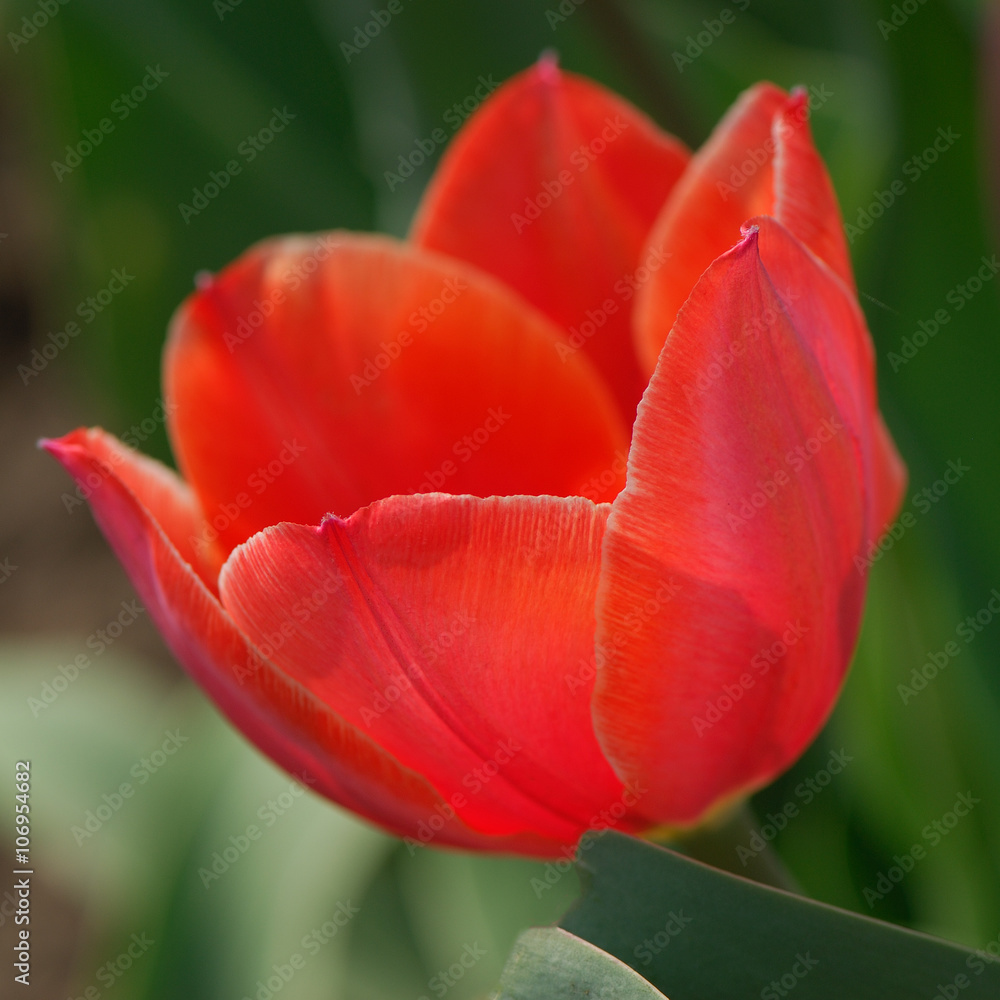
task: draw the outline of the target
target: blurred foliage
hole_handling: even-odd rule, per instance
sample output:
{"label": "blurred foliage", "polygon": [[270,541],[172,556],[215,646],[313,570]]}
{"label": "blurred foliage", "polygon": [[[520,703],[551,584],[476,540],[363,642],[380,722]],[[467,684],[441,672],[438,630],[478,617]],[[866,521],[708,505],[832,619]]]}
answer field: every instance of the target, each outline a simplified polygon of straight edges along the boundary
{"label": "blurred foliage", "polygon": [[[391,192],[383,175],[487,75],[502,81],[554,46],[564,65],[619,90],[692,145],[698,145],[741,89],[760,78],[817,88],[814,131],[850,223],[898,178],[907,189],[852,241],[857,281],[876,345],[883,410],[911,469],[907,509],[916,519],[874,566],[868,616],[854,670],[830,725],[799,765],[754,800],[761,817],[793,801],[802,807],[775,843],[806,891],[822,900],[930,930],[979,948],[1000,934],[1000,624],[986,624],[929,686],[904,704],[898,688],[1000,587],[1000,474],[996,388],[1000,381],[998,285],[988,284],[958,308],[949,297],[994,252],[978,47],[983,12],[977,4],[929,0],[883,38],[893,4],[868,0],[805,5],[788,0],[752,0],[725,31],[680,71],[675,58],[725,4],[685,0],[541,0],[408,0],[389,26],[348,62],[341,47],[371,15],[372,0],[228,0],[71,0],[27,43],[2,57],[7,164],[19,159],[24,198],[0,224],[10,234],[0,272],[29,271],[31,340],[12,345],[11,365],[21,362],[121,268],[136,277],[53,364],[90,388],[91,421],[123,434],[157,411],[161,351],[169,318],[201,269],[218,270],[254,241],[276,233],[342,227],[403,233],[440,150]],[[116,998],[247,996],[349,897],[362,911],[283,991],[281,996],[438,996],[434,981],[476,943],[487,952],[446,993],[454,1000],[485,993],[522,928],[556,919],[576,892],[574,875],[539,896],[530,883],[545,868],[528,862],[406,849],[310,796],[208,890],[196,871],[288,783],[227,729],[200,695],[184,686],[165,696],[141,665],[103,663],[36,722],[24,705],[66,651],[21,646],[4,649],[2,740],[7,760],[30,752],[46,769],[37,848],[52,876],[82,908],[85,931],[69,985],[81,991],[135,933],[146,929],[159,946],[115,986]],[[193,746],[92,842],[76,846],[68,829],[167,728],[189,727]],[[983,802],[872,910],[862,894],[967,790]],[[941,308],[950,316],[937,335],[895,371],[888,356]],[[61,180],[52,165],[106,116],[115,128]],[[234,157],[244,165],[220,193],[186,221],[180,208]],[[275,107],[296,116],[250,163],[237,150],[270,119]],[[808,803],[797,790],[840,748],[855,759]],[[124,119],[112,104],[146,78],[149,66],[166,75]],[[906,171],[941,129],[959,136],[927,171]],[[916,498],[942,476],[950,459],[971,471],[932,504]],[[34,0],[17,0],[2,11],[5,35],[38,9]],[[170,459],[163,427],[154,420],[143,450]]]}

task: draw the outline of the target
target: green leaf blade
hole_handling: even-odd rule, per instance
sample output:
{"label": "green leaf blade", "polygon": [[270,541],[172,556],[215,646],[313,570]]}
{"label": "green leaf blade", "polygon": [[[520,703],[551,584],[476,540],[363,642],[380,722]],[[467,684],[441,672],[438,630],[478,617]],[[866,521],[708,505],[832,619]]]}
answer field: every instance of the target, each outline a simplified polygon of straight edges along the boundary
{"label": "green leaf blade", "polygon": [[627,965],[588,942],[559,928],[537,928],[525,932],[518,938],[501,978],[501,988],[495,1000],[574,1000],[586,998],[605,1000],[664,1000],[664,996],[646,980]]}
{"label": "green leaf blade", "polygon": [[984,1000],[1000,996],[1000,963],[989,955],[733,876],[645,842],[612,832],[582,841],[578,860],[585,895],[559,924],[631,966],[672,1000],[726,1000],[781,997],[794,990],[795,1000],[880,1000],[960,996],[964,1000]]}

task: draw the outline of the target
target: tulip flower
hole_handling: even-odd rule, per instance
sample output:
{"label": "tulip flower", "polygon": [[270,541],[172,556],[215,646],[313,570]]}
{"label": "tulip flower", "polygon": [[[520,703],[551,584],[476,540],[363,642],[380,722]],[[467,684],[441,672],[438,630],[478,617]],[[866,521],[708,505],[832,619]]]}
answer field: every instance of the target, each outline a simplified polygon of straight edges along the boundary
{"label": "tulip flower", "polygon": [[806,94],[761,84],[746,91],[695,155],[622,99],[544,59],[494,93],[456,136],[433,177],[406,241],[344,232],[266,240],[199,286],[173,318],[164,359],[168,429],[181,476],[94,428],[44,443],[86,491],[95,516],[178,660],[247,739],[318,792],[414,842],[556,857],[591,827],[688,829],[770,781],[799,756],[832,710],[856,642],[866,586],[865,552],[898,510],[905,473],[877,408],[872,344],[857,300],[836,197],[811,138]]}

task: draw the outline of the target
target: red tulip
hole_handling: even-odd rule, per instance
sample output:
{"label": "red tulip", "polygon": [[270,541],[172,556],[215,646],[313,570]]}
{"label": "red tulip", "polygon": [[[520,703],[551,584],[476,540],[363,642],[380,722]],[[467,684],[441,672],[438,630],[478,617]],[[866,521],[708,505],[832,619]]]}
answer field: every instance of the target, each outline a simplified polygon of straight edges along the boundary
{"label": "red tulip", "polygon": [[88,492],[95,516],[177,657],[238,728],[264,752],[335,801],[413,840],[554,857],[589,827],[686,827],[771,780],[801,753],[830,712],[856,642],[866,582],[865,551],[898,508],[905,473],[877,410],[871,341],[856,297],[835,194],[810,138],[805,95],[762,84],[746,92],[695,156],[618,98],[544,60],[496,92],[454,140],[429,188],[408,241],[343,233],[265,241],[202,285],[174,316],[164,363],[169,430],[183,479],[99,430],[79,430],[46,445]]}

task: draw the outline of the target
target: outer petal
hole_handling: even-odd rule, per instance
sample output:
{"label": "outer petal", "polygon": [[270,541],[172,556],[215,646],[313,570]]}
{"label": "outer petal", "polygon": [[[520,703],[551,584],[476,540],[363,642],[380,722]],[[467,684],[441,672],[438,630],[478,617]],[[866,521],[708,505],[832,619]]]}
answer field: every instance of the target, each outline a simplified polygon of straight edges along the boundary
{"label": "outer petal", "polygon": [[[439,495],[389,498],[342,520],[330,517],[318,528],[284,524],[260,533],[235,551],[219,579],[224,606],[251,640],[275,647],[274,657],[288,675],[359,730],[368,734],[406,767],[426,776],[469,826],[496,835],[530,831],[569,846],[606,809],[621,803],[624,790],[599,749],[589,718],[594,675],[594,604],[607,508],[579,498],[480,498]],[[320,613],[309,613],[311,594],[334,593]]]}
{"label": "outer petal", "polygon": [[761,252],[773,284],[784,290],[784,306],[795,327],[813,336],[811,346],[842,412],[848,415],[860,440],[864,443],[866,459],[873,466],[867,474],[870,482],[869,540],[876,539],[898,513],[907,481],[906,469],[877,407],[874,352],[864,315],[854,293],[828,268],[810,254],[789,231],[771,219],[764,217],[750,221],[759,227]]}
{"label": "outer petal", "polygon": [[[414,834],[420,824],[448,807],[424,778],[407,768],[267,659],[251,644],[180,555],[156,519],[162,515],[177,539],[197,528],[197,517],[185,518],[191,497],[170,471],[130,451],[101,431],[77,431],[60,440],[43,443],[81,485],[88,485],[94,516],[121,560],[147,608],[175,655],[226,715],[261,750],[315,790],[400,834]],[[535,854],[556,853],[556,847],[533,835],[511,838],[494,838],[471,831],[459,822],[441,832],[441,843]],[[106,458],[112,451],[121,458],[113,467]]]}
{"label": "outer petal", "polygon": [[438,490],[482,495],[525,493],[614,497],[622,482],[603,475],[627,447],[627,433],[603,384],[584,357],[569,350],[557,328],[492,279],[465,264],[380,237],[330,234],[319,239],[291,238],[260,243],[190,298],[174,319],[165,360],[166,397],[177,408],[169,424],[176,457],[227,551],[260,529],[283,520],[316,523],[328,512],[345,514],[387,495]]}
{"label": "outer petal", "polygon": [[[469,121],[450,146],[429,187],[412,228],[413,241],[469,261],[501,278],[573,335],[606,376],[630,425],[645,383],[631,348],[630,316],[637,266],[644,262],[643,246],[655,218],[690,158],[685,147],[620,98],[586,79],[560,72],[553,57],[544,55],[538,64],[502,86]],[[663,259],[654,253],[648,264],[660,268]]]}
{"label": "outer petal", "polygon": [[87,479],[81,482],[88,496],[107,479],[114,479],[135,496],[143,498],[143,504],[182,560],[198,574],[202,581],[213,593],[217,593],[217,580],[222,561],[213,547],[200,544],[205,535],[203,514],[190,486],[164,465],[133,450],[116,438],[100,429],[80,429],[55,442],[44,442],[44,446],[59,459],[68,447],[86,455],[90,465],[96,465],[99,471],[89,472]]}
{"label": "outer petal", "polygon": [[641,362],[650,373],[681,306],[708,265],[738,240],[741,225],[755,215],[773,215],[853,288],[853,277],[836,197],[825,168],[812,143],[805,92],[789,95],[770,83],[761,83],[747,90],[724,117],[674,189],[650,235],[648,244],[670,255],[670,267],[657,274],[640,294],[636,309],[636,343]]}
{"label": "outer petal", "polygon": [[875,515],[872,538],[875,539],[888,528],[897,515],[901,506],[908,479],[907,469],[885,424],[881,414],[876,412],[874,423],[875,445]]}
{"label": "outer petal", "polygon": [[[770,232],[751,230],[740,244],[713,263],[684,305],[639,411],[629,459],[628,485],[614,503],[607,530],[598,605],[598,641],[608,652],[595,689],[594,716],[599,739],[619,775],[650,785],[649,801],[661,822],[693,823],[715,803],[766,783],[802,753],[833,705],[855,644],[866,580],[853,564],[871,532],[871,445],[864,390],[853,381],[848,351],[830,350],[838,325],[855,308],[848,289],[803,247],[791,268],[792,239],[772,222]],[[608,638],[651,599],[656,609],[635,641],[620,647]]]}

